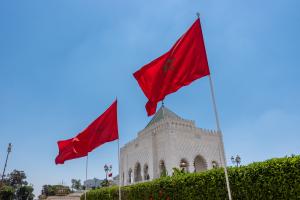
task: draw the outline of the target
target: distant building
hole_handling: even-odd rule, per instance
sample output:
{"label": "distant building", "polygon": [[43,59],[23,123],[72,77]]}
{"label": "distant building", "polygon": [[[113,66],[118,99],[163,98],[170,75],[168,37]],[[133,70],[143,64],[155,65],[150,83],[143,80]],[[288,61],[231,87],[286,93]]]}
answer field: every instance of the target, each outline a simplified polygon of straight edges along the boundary
{"label": "distant building", "polygon": [[[101,187],[101,185],[104,180],[100,180],[96,178],[92,179],[89,179],[85,181],[84,182],[84,187],[85,185],[87,189],[98,188],[96,187]],[[108,179],[110,185],[119,185],[119,175],[117,175],[111,179]]]}
{"label": "distant building", "polygon": [[96,178],[92,179],[89,179],[85,181],[84,182],[84,186],[87,188],[85,189],[90,189],[100,187],[102,182],[104,181],[102,180],[100,180]]}
{"label": "distant building", "polygon": [[126,144],[121,149],[121,165],[120,169],[121,173],[121,185],[127,185],[138,182],[151,180],[160,177],[162,173],[172,174],[172,168],[176,167],[181,168],[187,171],[192,172],[204,171],[221,165],[224,153],[219,151],[221,140],[221,136],[219,132],[197,128],[194,121],[183,119],[165,107],[163,105],[144,129],[138,133],[138,137]]}

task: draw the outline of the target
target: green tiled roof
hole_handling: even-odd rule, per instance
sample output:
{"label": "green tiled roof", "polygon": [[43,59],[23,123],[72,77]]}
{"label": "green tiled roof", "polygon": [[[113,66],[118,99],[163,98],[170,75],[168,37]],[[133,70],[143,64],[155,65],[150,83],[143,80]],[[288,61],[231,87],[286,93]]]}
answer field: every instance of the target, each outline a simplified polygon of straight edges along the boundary
{"label": "green tiled roof", "polygon": [[180,117],[170,110],[164,106],[161,106],[160,109],[159,109],[151,120],[146,127],[146,128],[162,120],[162,119],[169,118],[177,119],[181,119]]}

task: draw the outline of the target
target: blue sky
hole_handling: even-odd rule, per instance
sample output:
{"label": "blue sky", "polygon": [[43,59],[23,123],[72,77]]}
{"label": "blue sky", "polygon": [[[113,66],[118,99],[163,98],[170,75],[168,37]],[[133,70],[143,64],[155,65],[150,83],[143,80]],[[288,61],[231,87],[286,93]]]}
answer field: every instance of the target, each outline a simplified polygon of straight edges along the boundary
{"label": "blue sky", "polygon": [[[135,137],[138,131],[144,128],[149,119],[144,108],[146,99],[132,75],[139,68],[168,50],[177,39],[192,23],[196,18],[195,12],[200,12],[209,63],[215,87],[217,101],[224,138],[227,160],[232,155],[241,154],[243,164],[287,155],[300,153],[300,89],[300,58],[299,54],[300,38],[300,1],[294,0],[238,1],[234,0],[222,1],[212,0],[208,1],[190,0],[140,1],[136,0],[120,1],[91,1],[68,0],[40,1],[36,0],[18,1],[2,0],[0,6],[0,168],[4,165],[6,149],[9,142],[13,142],[13,151],[9,160],[7,171],[15,169],[24,170],[38,195],[43,184],[70,183],[71,178],[85,179],[85,158],[66,162],[64,165],[55,166],[54,160],[57,154],[56,140],[69,138],[77,134],[108,107],[117,95],[119,102],[119,125],[121,146]],[[215,124],[207,78],[203,78],[167,97],[165,102],[166,106],[184,118],[195,120],[198,127],[215,129]],[[104,178],[103,166],[106,163],[113,164],[113,172],[117,175],[117,142],[104,145],[90,154],[89,177]]]}

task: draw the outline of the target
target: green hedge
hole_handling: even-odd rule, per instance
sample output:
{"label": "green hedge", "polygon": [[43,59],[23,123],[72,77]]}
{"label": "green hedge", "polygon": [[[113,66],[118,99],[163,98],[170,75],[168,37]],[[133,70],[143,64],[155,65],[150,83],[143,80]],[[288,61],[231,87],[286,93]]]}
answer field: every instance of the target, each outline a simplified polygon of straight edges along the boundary
{"label": "green hedge", "polygon": [[[292,156],[294,157],[278,158],[269,160],[262,162],[253,163],[247,166],[237,167],[229,167],[228,170],[231,189],[233,199],[250,200],[256,199],[285,200],[300,199],[300,156]],[[167,177],[157,179],[153,181],[122,187],[122,200],[203,200],[221,200],[228,199],[227,194],[223,169],[219,168],[200,173],[192,173],[179,176]],[[90,191],[87,194],[87,200],[118,200],[118,187],[109,187]],[[80,200],[85,200],[83,195]]]}

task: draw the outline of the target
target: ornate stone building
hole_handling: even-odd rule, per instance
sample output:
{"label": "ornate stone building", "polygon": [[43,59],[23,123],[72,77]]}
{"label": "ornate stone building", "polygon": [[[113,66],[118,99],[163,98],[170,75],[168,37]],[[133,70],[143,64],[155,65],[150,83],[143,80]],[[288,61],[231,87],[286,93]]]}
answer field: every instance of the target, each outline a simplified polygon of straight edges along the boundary
{"label": "ornate stone building", "polygon": [[121,166],[120,170],[121,174],[121,185],[127,185],[138,182],[150,180],[160,177],[162,173],[172,174],[173,167],[182,168],[187,171],[192,172],[204,171],[220,165],[223,158],[223,154],[219,152],[221,137],[219,133],[215,131],[201,129],[196,127],[194,121],[182,119],[164,106],[162,106],[149,123],[143,130],[139,132],[137,138],[126,144],[121,149]]}

